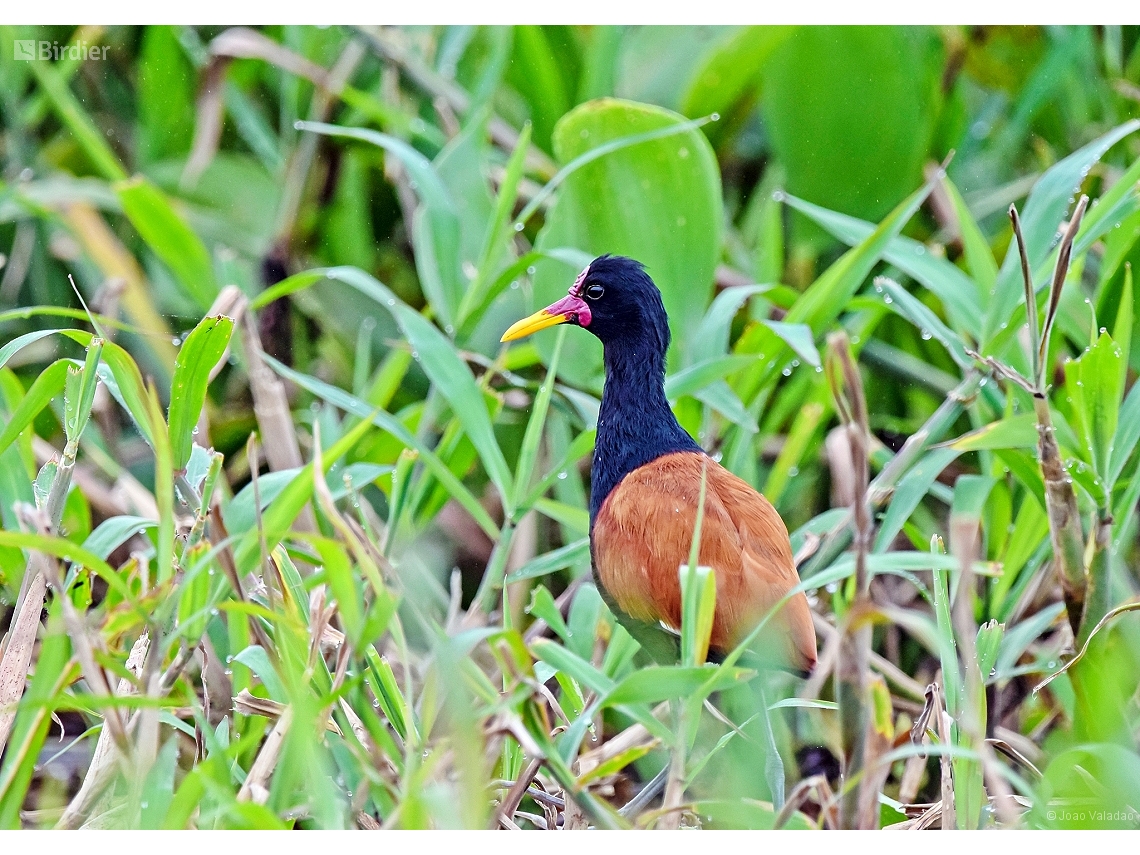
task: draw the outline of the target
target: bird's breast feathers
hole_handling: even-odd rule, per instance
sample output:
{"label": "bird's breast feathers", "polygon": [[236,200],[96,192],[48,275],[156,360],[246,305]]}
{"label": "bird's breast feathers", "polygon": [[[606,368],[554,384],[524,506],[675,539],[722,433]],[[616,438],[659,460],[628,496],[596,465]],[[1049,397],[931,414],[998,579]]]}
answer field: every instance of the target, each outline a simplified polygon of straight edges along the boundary
{"label": "bird's breast feathers", "polygon": [[[702,467],[707,467],[705,504],[699,555],[700,564],[712,567],[716,580],[716,607],[710,647],[725,653],[739,643],[798,582],[785,525],[772,506],[748,484],[699,452],[677,452],[664,455],[628,473],[607,496],[596,517],[592,533],[597,579],[621,610],[634,618],[679,629],[681,617],[679,567],[688,562],[699,502]],[[781,605],[760,636],[778,647],[773,658],[800,670],[809,670],[815,659],[815,634],[806,597],[799,592]]]}

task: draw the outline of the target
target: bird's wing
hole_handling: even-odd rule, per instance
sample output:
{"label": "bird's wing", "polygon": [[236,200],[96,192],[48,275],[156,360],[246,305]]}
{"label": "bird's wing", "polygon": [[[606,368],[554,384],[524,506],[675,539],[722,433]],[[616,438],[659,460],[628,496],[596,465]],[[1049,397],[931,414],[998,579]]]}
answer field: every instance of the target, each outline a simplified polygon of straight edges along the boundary
{"label": "bird's wing", "polygon": [[735,526],[742,546],[742,574],[737,596],[743,607],[737,615],[732,643],[738,643],[763,618],[775,609],[762,636],[761,648],[778,641],[778,647],[770,658],[801,671],[810,671],[816,660],[816,636],[807,597],[801,592],[787,596],[801,582],[794,562],[787,530],[781,518],[770,503],[746,482],[721,467],[710,471],[710,479]]}
{"label": "bird's wing", "polygon": [[[696,521],[702,468],[707,463],[707,483],[699,562],[714,569],[718,596],[710,645],[720,651],[732,649],[798,581],[785,527],[773,507],[746,483],[701,454],[682,452],[662,456],[628,474],[608,496],[596,518],[593,532],[595,565],[598,580],[621,610],[640,621],[659,622],[678,630],[682,616],[678,568],[687,562]],[[803,670],[806,660],[814,661],[815,640],[806,600],[801,593],[784,605],[771,623],[774,635],[790,636],[791,645],[785,657],[787,664]]]}

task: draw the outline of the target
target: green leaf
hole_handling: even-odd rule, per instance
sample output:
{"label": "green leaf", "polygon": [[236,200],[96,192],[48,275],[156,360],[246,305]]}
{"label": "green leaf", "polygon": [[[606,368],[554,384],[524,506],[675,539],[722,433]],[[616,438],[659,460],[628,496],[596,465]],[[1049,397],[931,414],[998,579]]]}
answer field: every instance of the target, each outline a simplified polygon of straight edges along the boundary
{"label": "green leaf", "polygon": [[[941,178],[938,172],[922,187],[898,205],[865,240],[849,250],[815,280],[787,312],[783,322],[791,324],[806,324],[816,336],[822,335],[840,314],[862,284],[891,242],[915,213],[932,190],[935,182]],[[738,391],[744,401],[752,401],[758,392],[779,377],[789,348],[765,326],[757,325],[753,329],[763,333],[753,336],[743,335],[736,345],[737,352],[765,354],[760,364]]]}
{"label": "green leaf", "polygon": [[1036,419],[1034,413],[1024,413],[1013,416],[1009,416],[969,432],[954,440],[948,441],[936,447],[950,449],[960,453],[971,451],[1036,447],[1038,436]]}
{"label": "green leaf", "polygon": [[145,242],[173,272],[183,291],[201,310],[207,309],[218,295],[210,254],[201,240],[175,211],[166,195],[145,177],[136,175],[133,179],[117,183],[114,187],[126,215]]}
{"label": "green leaf", "polygon": [[727,115],[739,102],[744,101],[759,88],[760,75],[771,54],[795,32],[794,28],[785,26],[749,26],[736,29],[707,49],[681,97],[679,112],[694,117],[716,113]]}
{"label": "green leaf", "polygon": [[416,267],[424,293],[444,325],[453,325],[464,281],[460,271],[460,223],[454,202],[448,189],[429,160],[407,143],[393,136],[362,128],[344,127],[317,122],[297,122],[296,128],[330,136],[361,140],[382,148],[388,153],[396,157],[407,171],[412,185],[423,204],[414,219],[412,234],[416,236],[415,257]]}
{"label": "green leaf", "polygon": [[162,828],[174,796],[176,771],[178,771],[179,741],[178,735],[173,735],[164,743],[142,783],[141,815],[139,821],[139,829],[152,830]]}
{"label": "green leaf", "polygon": [[45,329],[27,333],[13,339],[0,348],[0,369],[21,349],[48,336],[62,332],[62,330],[54,329]]}
{"label": "green leaf", "polygon": [[897,283],[885,277],[877,277],[875,281],[876,290],[885,292],[884,301],[897,313],[908,320],[920,330],[923,338],[933,338],[943,345],[957,365],[964,370],[972,365],[972,359],[966,354],[964,344],[961,338],[949,329],[933,311]]}
{"label": "green leaf", "polygon": [[[976,338],[980,328],[980,304],[976,294],[977,288],[963,272],[947,260],[931,253],[920,241],[897,235],[886,246],[883,257],[936,295],[942,303],[955,326]],[[785,195],[788,205],[804,214],[837,238],[850,246],[855,246],[867,239],[875,230],[874,224],[817,206],[793,196]]]}
{"label": "green leaf", "polygon": [[0,453],[3,453],[32,422],[41,411],[58,395],[63,392],[69,370],[73,369],[74,363],[69,359],[61,359],[54,362],[37,377],[9,418],[8,422],[0,433]]}
{"label": "green leaf", "polygon": [[69,368],[65,386],[65,435],[69,442],[77,442],[85,428],[90,415],[98,382],[97,368],[104,341],[95,337],[87,349],[83,367],[73,366]]}
{"label": "green leaf", "polygon": [[233,661],[240,663],[248,668],[260,679],[270,698],[282,703],[288,703],[289,696],[265,649],[258,645],[252,645],[242,650],[233,657]]}
{"label": "green leaf", "polygon": [[635,670],[604,695],[605,706],[640,703],[652,703],[675,698],[691,697],[700,690],[709,693],[728,689],[750,679],[756,672],[743,668],[709,665],[694,666],[653,666]]}
{"label": "green leaf", "polygon": [[70,89],[54,63],[50,62],[34,61],[27,64],[55,111],[90,161],[107,181],[117,181],[126,179],[127,175],[99,128]]}
{"label": "green leaf", "polygon": [[1064,603],[1053,603],[1026,619],[1019,621],[1001,636],[999,651],[994,667],[997,673],[996,679],[1008,678],[1019,660],[1032,643],[1044,632],[1055,623],[1065,610]]}
{"label": "green leaf", "polygon": [[234,324],[233,318],[218,315],[204,318],[187,336],[179,350],[172,379],[169,413],[169,434],[173,455],[173,466],[176,471],[184,471],[189,461],[193,444],[193,436],[205,401],[210,374],[228,347]]}
{"label": "green leaf", "polygon": [[579,540],[531,559],[506,577],[505,584],[511,584],[528,579],[542,577],[566,568],[587,564],[590,557],[590,546],[588,537],[584,537]]}
{"label": "green leaf", "polygon": [[[114,398],[123,406],[143,437],[151,447],[155,448],[155,442],[147,390],[138,366],[127,351],[113,342],[107,341],[104,345],[98,370],[100,378]],[[90,346],[94,337],[89,333],[78,330],[59,330],[65,335],[86,347]]]}
{"label": "green leaf", "polygon": [[1004,631],[1005,625],[992,620],[979,627],[975,643],[979,670],[983,680],[988,680],[996,662]]}
{"label": "green leaf", "polygon": [[695,565],[699,533],[699,513],[697,530],[694,535],[693,547],[689,564],[680,566],[680,585],[682,597],[681,656],[683,664],[693,666],[706,661],[712,629],[716,600],[716,577],[711,567]]}
{"label": "green leaf", "polygon": [[926,453],[918,463],[904,475],[897,485],[877,533],[873,551],[877,553],[886,551],[919,504],[928,493],[940,474],[961,452],[954,448],[937,448]]}
{"label": "green leaf", "polygon": [[[959,225],[966,262],[972,275],[974,288],[972,303],[980,307],[995,287],[998,274],[998,268],[989,244],[954,183],[948,177],[943,180],[943,187],[950,199]],[[971,319],[976,331],[978,321],[976,317]]]}
{"label": "green leaf", "polygon": [[[1073,198],[1091,167],[1117,142],[1140,128],[1140,120],[1134,119],[1117,127],[1053,165],[1039,180],[1031,192],[1020,215],[1021,225],[1030,267],[1034,273],[1036,285],[1044,286],[1044,279],[1038,281],[1037,271],[1049,255],[1058,226],[1070,208]],[[1024,289],[1018,250],[1015,242],[1011,242],[1007,255],[1000,269],[993,298],[985,309],[981,338],[983,346],[993,340],[1002,327],[1008,323],[1015,309],[1023,300]],[[1090,222],[1101,204],[1091,210],[1081,230],[1087,233],[1097,222]],[[1078,247],[1074,245],[1073,256],[1079,256]]]}
{"label": "green leaf", "polygon": [[349,557],[344,547],[333,539],[313,537],[309,542],[317,550],[346,632],[354,647],[359,647],[364,620],[363,613],[363,601]]}
{"label": "green leaf", "polygon": [[335,268],[325,271],[328,278],[346,283],[372,298],[391,312],[413,349],[413,354],[435,386],[440,390],[477,450],[489,476],[507,503],[513,495],[513,479],[495,435],[483,395],[466,363],[461,359],[448,339],[421,314],[400,301],[391,290],[369,275],[355,268]]}
{"label": "green leaf", "polygon": [[485,532],[492,538],[498,538],[499,529],[486,511],[470,492],[440,458],[397,419],[384,411],[372,408],[365,402],[338,388],[310,376],[295,371],[266,355],[267,364],[278,373],[320,398],[387,431],[407,446],[416,450],[433,474],[455,499],[466,509]]}
{"label": "green leaf", "polygon": [[1106,482],[1110,488],[1115,485],[1140,438],[1140,383],[1134,383],[1120,408],[1117,432],[1112,444]]}
{"label": "green leaf", "polygon": [[715,298],[696,328],[691,352],[692,366],[721,357],[729,351],[729,337],[732,320],[743,305],[753,296],[771,290],[771,285],[753,284],[726,288]]}
{"label": "green leaf", "polygon": [[[302,468],[299,474],[288,483],[263,515],[261,532],[252,529],[245,532],[234,551],[234,560],[240,572],[248,572],[267,556],[261,554],[262,537],[267,548],[271,550],[289,533],[290,526],[312,495],[315,461]],[[323,452],[322,461],[325,471],[320,473],[320,477],[324,477],[332,466],[353,448],[370,429],[372,422],[366,414],[362,421]],[[280,373],[284,367],[264,354],[265,359]]]}
{"label": "green leaf", "polygon": [[0,829],[19,829],[22,824],[20,814],[29,786],[38,767],[42,749],[52,722],[52,714],[66,688],[70,685],[78,671],[78,665],[73,662],[70,639],[62,623],[60,598],[52,598],[47,623],[36,659],[35,672],[20,702],[0,767]]}
{"label": "green leaf", "polygon": [[532,475],[543,435],[557,371],[558,361],[566,331],[563,327],[557,334],[555,345],[548,368],[547,375],[534,398],[519,454],[515,480],[515,494],[511,501],[511,506],[517,509],[525,498]]}
{"label": "green leaf", "polygon": [[921,180],[921,169],[928,155],[942,98],[938,80],[942,69],[942,47],[936,33],[928,28],[803,26],[777,48],[764,69],[761,113],[774,155],[787,171],[787,190],[820,205],[870,220],[879,219]]}
{"label": "green leaf", "polygon": [[196,646],[200,641],[209,618],[208,610],[210,602],[213,561],[208,555],[209,545],[200,541],[187,550],[182,561],[185,571],[182,581],[178,588],[178,600],[177,613],[179,628],[179,634],[190,646]]}
{"label": "green leaf", "polygon": [[816,368],[822,366],[819,353],[815,345],[812,330],[807,324],[778,321],[764,320],[760,322],[771,330],[789,346],[809,365]]}
{"label": "green leaf", "polygon": [[1071,399],[1074,426],[1082,443],[1085,460],[1091,464],[1100,481],[1105,484],[1110,468],[1109,461],[1117,428],[1127,361],[1121,349],[1106,332],[1102,332],[1094,345],[1085,351],[1080,357],[1065,364],[1066,392]]}
{"label": "green leaf", "polygon": [[189,153],[194,131],[194,103],[196,74],[180,45],[175,28],[170,26],[148,26],[143,32],[141,52],[138,58],[138,156],[141,162],[151,163]]}
{"label": "green leaf", "polygon": [[124,515],[110,518],[101,523],[83,542],[82,548],[106,560],[111,553],[133,535],[140,534],[157,526],[157,522],[151,519],[135,516]]}
{"label": "green leaf", "polygon": [[608,695],[616,685],[612,680],[588,662],[559,644],[546,639],[538,639],[530,644],[531,651],[537,658],[574,679],[579,683],[599,695]]}
{"label": "green leaf", "polygon": [[665,384],[665,391],[667,398],[674,400],[682,396],[695,394],[704,388],[732,373],[755,363],[755,357],[747,355],[741,356],[722,356],[702,360],[668,377]]}
{"label": "green leaf", "polygon": [[526,155],[530,145],[532,125],[528,122],[524,125],[515,148],[508,161],[496,201],[494,215],[487,225],[478,261],[476,278],[464,292],[458,311],[458,327],[462,332],[469,322],[478,322],[483,312],[473,316],[473,310],[483,305],[482,300],[492,282],[491,264],[497,252],[501,252],[511,237],[510,219],[517,198],[519,182],[522,178]]}
{"label": "green leaf", "polygon": [[570,632],[552,595],[544,585],[539,584],[532,590],[531,601],[526,610],[531,616],[544,621],[565,643],[569,640]]}
{"label": "green leaf", "polygon": [[[606,252],[629,256],[641,261],[661,291],[673,335],[674,350],[685,351],[690,347],[701,316],[693,307],[703,307],[712,293],[713,276],[719,255],[723,220],[719,174],[714,154],[705,136],[682,117],[661,108],[613,99],[601,99],[577,107],[560,120],[554,132],[554,151],[564,165],[633,136],[655,132],[680,132],[611,151],[577,169],[564,180],[536,242],[536,248],[577,247],[592,257]],[[598,374],[601,366],[601,345],[590,336],[577,335],[567,338],[560,375],[579,384]],[[536,310],[564,295],[578,270],[543,259],[535,265],[533,306]],[[534,344],[548,361],[553,345],[552,337],[538,335]]]}

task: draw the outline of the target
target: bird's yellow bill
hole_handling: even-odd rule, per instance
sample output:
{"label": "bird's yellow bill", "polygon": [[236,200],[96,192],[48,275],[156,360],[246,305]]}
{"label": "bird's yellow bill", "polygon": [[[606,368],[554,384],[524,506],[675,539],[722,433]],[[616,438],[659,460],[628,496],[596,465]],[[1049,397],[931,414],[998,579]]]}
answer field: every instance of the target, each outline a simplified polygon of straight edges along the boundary
{"label": "bird's yellow bill", "polygon": [[572,314],[565,312],[553,313],[549,311],[550,306],[516,322],[503,335],[500,342],[506,342],[522,338],[541,330],[556,325],[565,323],[574,318]]}
{"label": "bird's yellow bill", "polygon": [[573,323],[584,327],[589,326],[592,319],[592,313],[590,308],[575,291],[577,283],[567,296],[539,311],[513,324],[502,336],[501,343],[524,337],[543,329],[563,323]]}

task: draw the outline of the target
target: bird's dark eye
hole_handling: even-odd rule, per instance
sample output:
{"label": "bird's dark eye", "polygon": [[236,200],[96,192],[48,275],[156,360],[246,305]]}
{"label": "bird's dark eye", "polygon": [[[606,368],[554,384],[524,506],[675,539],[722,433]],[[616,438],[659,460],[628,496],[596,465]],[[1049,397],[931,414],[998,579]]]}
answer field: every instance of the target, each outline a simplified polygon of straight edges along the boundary
{"label": "bird's dark eye", "polygon": [[585,289],[584,294],[588,299],[596,300],[602,297],[604,293],[604,289],[603,286],[596,284],[591,284]]}

